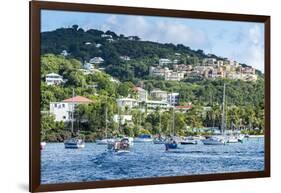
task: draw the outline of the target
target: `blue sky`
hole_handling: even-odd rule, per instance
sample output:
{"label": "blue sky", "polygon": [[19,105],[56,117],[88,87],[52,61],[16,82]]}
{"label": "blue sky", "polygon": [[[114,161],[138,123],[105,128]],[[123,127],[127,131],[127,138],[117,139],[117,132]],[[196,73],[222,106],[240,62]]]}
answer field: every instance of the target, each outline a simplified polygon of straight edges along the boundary
{"label": "blue sky", "polygon": [[110,30],[118,34],[123,34],[127,36],[132,35],[136,35],[145,40],[155,41],[165,43],[183,44],[192,48],[193,49],[202,49],[206,53],[210,53],[243,63],[250,65],[264,72],[264,24],[251,22],[242,22],[222,21],[195,19],[186,19],[166,17],[139,16],[111,14],[92,13],[64,11],[42,10],[41,15],[41,31],[50,31],[62,27],[69,27],[76,23],[85,30],[93,28],[105,31]]}

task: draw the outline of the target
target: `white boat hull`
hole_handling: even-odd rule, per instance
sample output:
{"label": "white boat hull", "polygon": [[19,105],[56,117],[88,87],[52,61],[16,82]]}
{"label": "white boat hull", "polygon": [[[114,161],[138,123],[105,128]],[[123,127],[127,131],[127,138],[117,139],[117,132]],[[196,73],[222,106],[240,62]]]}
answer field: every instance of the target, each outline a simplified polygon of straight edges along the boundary
{"label": "white boat hull", "polygon": [[85,144],[83,140],[79,139],[68,139],[70,140],[66,140],[64,143],[66,149],[77,149],[84,148],[85,146]]}
{"label": "white boat hull", "polygon": [[106,145],[111,142],[114,142],[116,140],[114,139],[103,139],[101,140],[96,140],[96,144],[99,145]]}
{"label": "white boat hull", "polygon": [[136,143],[149,143],[153,141],[153,139],[151,138],[134,138],[133,142],[134,141]]}
{"label": "white boat hull", "polygon": [[210,137],[212,138],[209,138],[201,140],[204,145],[224,145],[226,144],[226,140],[223,138],[216,138]]}

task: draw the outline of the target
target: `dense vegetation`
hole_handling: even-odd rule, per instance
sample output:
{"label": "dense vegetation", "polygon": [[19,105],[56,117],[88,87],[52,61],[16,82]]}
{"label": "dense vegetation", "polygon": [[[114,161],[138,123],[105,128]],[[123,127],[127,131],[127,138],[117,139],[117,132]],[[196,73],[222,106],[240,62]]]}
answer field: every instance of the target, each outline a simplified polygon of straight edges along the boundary
{"label": "dense vegetation", "polygon": [[[210,57],[224,60],[225,59],[212,54],[210,55],[205,54],[203,50],[194,50],[189,47],[179,44],[175,45],[170,43],[168,44],[146,41],[140,41],[140,37],[135,37],[131,40],[122,34],[118,35],[111,31],[104,32],[99,30],[91,29],[86,31],[78,26],[74,25],[70,28],[61,28],[48,32],[43,32],[41,35],[42,42],[41,47],[41,53],[44,54],[52,53],[58,55],[64,50],[71,54],[67,58],[74,58],[82,62],[88,61],[94,57],[101,57],[106,61],[99,67],[105,67],[107,73],[118,78],[122,81],[131,81],[135,83],[143,79],[147,79],[149,74],[149,66],[157,64],[160,58],[168,58],[172,60],[177,59],[181,63],[194,65],[198,65],[202,62],[203,58]],[[111,35],[114,41],[113,42],[106,40],[108,39],[100,36],[103,35]],[[132,60],[126,61],[120,59],[120,56],[129,56]],[[257,70],[256,72],[261,76],[261,72]],[[181,54],[176,56],[175,53]],[[100,48],[96,46],[100,44]],[[245,63],[243,66],[247,66]]]}
{"label": "dense vegetation", "polygon": [[[248,128],[253,128],[257,127],[261,129],[248,131],[254,133],[263,133],[264,123],[264,81],[261,77],[255,82],[248,82],[237,80],[218,79],[214,80],[201,80],[190,82],[163,81],[165,80],[146,78],[144,74],[139,76],[144,78],[140,82],[135,79],[122,80],[120,84],[110,80],[111,76],[103,71],[92,74],[84,75],[79,69],[83,67],[81,61],[77,60],[72,57],[68,58],[58,55],[52,54],[46,54],[41,57],[41,71],[42,75],[41,88],[41,112],[48,111],[50,102],[61,101],[72,96],[72,88],[74,88],[76,95],[81,95],[93,100],[93,103],[86,105],[79,105],[76,109],[75,119],[76,117],[75,127],[79,127],[82,134],[86,135],[86,140],[91,141],[105,136],[105,109],[108,109],[108,126],[109,130],[108,135],[115,135],[123,134],[131,136],[135,136],[142,133],[157,134],[161,132],[168,135],[172,129],[172,110],[163,112],[158,109],[151,113],[142,112],[137,109],[123,109],[117,108],[116,99],[121,96],[125,97],[129,95],[135,97],[134,85],[138,85],[142,84],[146,90],[150,91],[155,88],[159,88],[166,91],[180,92],[180,105],[184,105],[190,102],[193,104],[193,108],[187,112],[175,112],[175,132],[177,135],[198,134],[199,128],[206,127],[220,127],[221,122],[221,109],[223,84],[226,83],[227,121],[228,129],[233,125],[242,125]],[[71,135],[69,123],[55,122],[53,116],[42,113],[41,122],[43,139],[47,141],[62,141]],[[68,80],[65,84],[59,85],[46,85],[44,78],[46,74],[51,72],[58,73]],[[118,113],[122,115],[127,114],[133,115],[133,123],[122,125],[113,121],[113,115]],[[160,113],[161,115],[161,129],[160,126]],[[95,89],[90,85],[96,85]]]}

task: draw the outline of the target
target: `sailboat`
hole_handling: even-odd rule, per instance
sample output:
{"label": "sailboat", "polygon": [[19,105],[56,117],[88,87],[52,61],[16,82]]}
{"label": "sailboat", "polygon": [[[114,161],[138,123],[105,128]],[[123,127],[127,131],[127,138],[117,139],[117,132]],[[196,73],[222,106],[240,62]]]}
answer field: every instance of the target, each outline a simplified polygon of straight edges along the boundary
{"label": "sailboat", "polygon": [[72,95],[73,95],[72,97],[71,114],[71,133],[73,137],[64,141],[64,144],[65,148],[69,149],[73,149],[84,148],[85,146],[85,144],[84,139],[80,139],[82,138],[78,136],[74,136],[77,134],[74,134],[74,117],[75,105],[73,100],[74,98],[74,90],[73,88]]}
{"label": "sailboat", "polygon": [[224,83],[223,92],[223,98],[222,113],[221,130],[221,134],[223,135],[211,136],[205,138],[207,139],[203,139],[201,140],[204,145],[225,145],[227,141],[227,140],[224,134],[225,126],[225,85]]}
{"label": "sailboat", "polygon": [[162,132],[161,126],[162,128],[161,123],[161,112],[159,112],[159,136],[156,138],[154,138],[153,143],[156,144],[165,144],[165,140],[161,135],[161,130]]}
{"label": "sailboat", "polygon": [[105,110],[105,137],[104,139],[96,140],[96,144],[99,145],[108,145],[108,143],[114,142],[114,139],[109,139],[108,136],[108,109],[106,105]]}
{"label": "sailboat", "polygon": [[172,121],[173,125],[172,123],[173,131],[173,135],[169,134],[171,135],[166,139],[165,146],[167,152],[170,149],[177,149],[178,147],[178,142],[176,138],[175,137],[175,116],[174,109],[175,109],[173,105],[173,123]]}

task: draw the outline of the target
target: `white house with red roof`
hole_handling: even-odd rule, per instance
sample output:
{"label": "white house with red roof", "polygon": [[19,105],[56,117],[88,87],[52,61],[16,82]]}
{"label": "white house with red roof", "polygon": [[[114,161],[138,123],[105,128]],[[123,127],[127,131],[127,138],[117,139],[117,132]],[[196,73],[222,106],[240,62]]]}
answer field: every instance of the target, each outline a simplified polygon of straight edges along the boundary
{"label": "white house with red roof", "polygon": [[50,110],[49,112],[55,116],[55,121],[60,121],[67,122],[71,120],[71,112],[73,112],[73,108],[77,105],[82,104],[88,104],[92,102],[92,100],[82,96],[74,96],[76,97],[66,99],[60,102],[51,102],[50,105]]}

